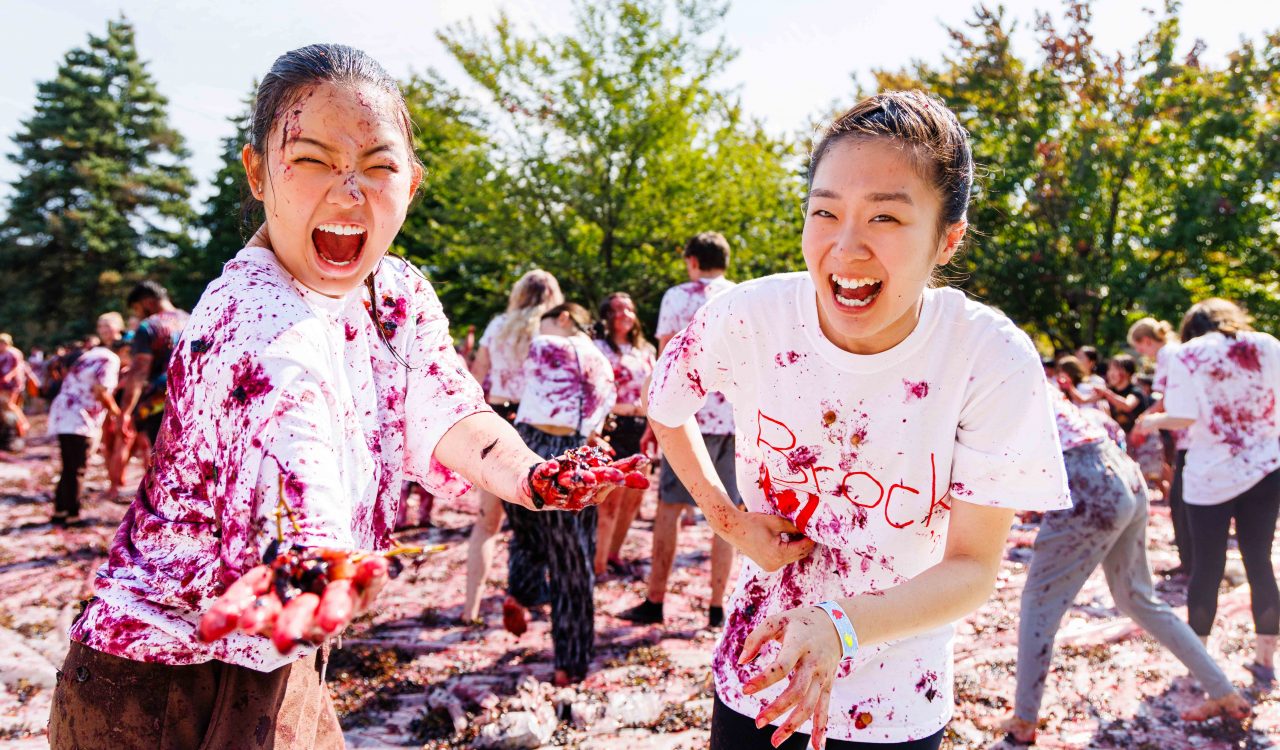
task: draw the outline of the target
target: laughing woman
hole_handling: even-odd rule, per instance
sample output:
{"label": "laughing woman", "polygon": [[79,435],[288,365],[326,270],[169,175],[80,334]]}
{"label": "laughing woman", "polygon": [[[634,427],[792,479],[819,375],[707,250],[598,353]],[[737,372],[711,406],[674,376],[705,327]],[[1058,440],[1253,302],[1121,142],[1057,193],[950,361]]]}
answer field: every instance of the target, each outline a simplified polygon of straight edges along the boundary
{"label": "laughing woman", "polygon": [[[937,750],[951,713],[954,624],[990,597],[1015,508],[1050,510],[1068,505],[1063,465],[1039,357],[1027,336],[997,312],[951,289],[930,288],[936,267],[950,261],[964,237],[973,166],[967,134],[944,104],[917,92],[887,93],[863,101],[835,121],[813,150],[802,247],[807,273],[781,274],[744,283],[710,301],[662,353],[650,390],[649,417],[664,453],[715,530],[747,555],[713,664],[716,698],[711,723],[712,750],[778,747],[901,748]],[[720,391],[733,406],[738,435],[737,479],[747,510],[737,510],[717,477],[692,417],[711,391]]]}
{"label": "laughing woman", "polygon": [[[530,508],[561,508],[575,480],[563,478],[560,492],[545,478],[558,467],[529,451],[511,426],[485,404],[479,387],[453,356],[446,318],[429,282],[404,261],[385,257],[421,179],[406,104],[393,79],[366,54],[340,45],[315,45],[284,54],[261,81],[243,159],[252,193],[265,206],[265,224],[202,296],[169,368],[169,401],[151,465],[98,574],[94,595],[71,630],[72,643],[54,697],[49,737],[53,748],[342,748],[344,740],[321,675],[326,651],[307,643],[282,655],[265,635],[241,631],[207,644],[197,639],[201,612],[226,602],[229,584],[261,574],[259,563],[278,527],[278,506],[294,520],[287,542],[347,550],[384,550],[389,546],[402,479],[416,481],[436,493],[455,491],[468,479],[495,495]],[[314,609],[289,625],[319,644],[370,601],[386,577],[383,563],[350,599],[346,618],[320,619]]]}

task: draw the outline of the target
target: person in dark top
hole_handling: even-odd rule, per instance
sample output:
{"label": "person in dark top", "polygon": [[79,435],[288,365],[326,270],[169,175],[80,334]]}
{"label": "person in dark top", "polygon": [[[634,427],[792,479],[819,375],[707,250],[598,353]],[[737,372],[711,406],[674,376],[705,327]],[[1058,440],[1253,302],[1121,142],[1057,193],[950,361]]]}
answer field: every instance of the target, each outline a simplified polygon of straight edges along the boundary
{"label": "person in dark top", "polygon": [[1098,389],[1103,399],[1110,404],[1113,417],[1128,436],[1137,419],[1150,405],[1150,400],[1134,381],[1137,367],[1135,359],[1127,354],[1118,354],[1111,358],[1106,375],[1107,387]]}
{"label": "person in dark top", "polygon": [[126,302],[131,311],[142,320],[133,338],[131,367],[124,388],[124,401],[122,405],[122,431],[127,435],[132,429],[146,435],[153,445],[162,421],[166,389],[166,373],[169,362],[189,315],[172,304],[164,287],[153,281],[147,280],[136,285],[128,296]]}

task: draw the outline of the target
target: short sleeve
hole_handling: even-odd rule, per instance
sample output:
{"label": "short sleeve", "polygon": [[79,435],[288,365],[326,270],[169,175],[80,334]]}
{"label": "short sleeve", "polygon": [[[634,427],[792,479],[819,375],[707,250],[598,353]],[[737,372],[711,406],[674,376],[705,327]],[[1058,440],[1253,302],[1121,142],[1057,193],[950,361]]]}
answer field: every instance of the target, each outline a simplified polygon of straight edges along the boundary
{"label": "short sleeve", "polygon": [[727,354],[728,340],[720,311],[722,306],[713,303],[703,307],[688,326],[671,340],[657,361],[649,392],[648,418],[670,427],[682,425],[694,416],[707,400],[708,392],[718,391],[730,397],[732,384],[730,359]]}
{"label": "short sleeve", "polygon": [[1014,509],[1046,511],[1071,507],[1061,448],[1043,369],[1038,361],[1033,361],[999,382],[976,380],[981,390],[965,403],[957,429],[952,465],[952,496],[975,504]]}
{"label": "short sleeve", "polygon": [[131,353],[134,355],[153,355],[152,347],[154,335],[150,324],[144,321],[137,328],[132,339],[131,346]]}
{"label": "short sleeve", "polygon": [[680,294],[677,286],[667,290],[662,297],[655,336],[659,338],[677,333],[681,327],[677,319],[678,315],[676,295]]}
{"label": "short sleeve", "polygon": [[1193,382],[1191,372],[1180,356],[1173,356],[1168,359],[1167,372],[1163,402],[1166,414],[1171,417],[1190,419],[1196,419],[1200,417],[1197,392]]}
{"label": "short sleeve", "polygon": [[109,392],[114,391],[118,386],[120,363],[119,357],[113,354],[104,359],[99,384]]}
{"label": "short sleeve", "polygon": [[410,353],[405,402],[405,473],[434,495],[457,496],[470,488],[464,479],[435,460],[434,453],[439,440],[460,420],[471,415],[492,410],[485,401],[481,386],[462,366],[455,352],[446,317],[439,301],[429,284],[423,279],[415,295],[419,309],[416,319],[415,336]]}

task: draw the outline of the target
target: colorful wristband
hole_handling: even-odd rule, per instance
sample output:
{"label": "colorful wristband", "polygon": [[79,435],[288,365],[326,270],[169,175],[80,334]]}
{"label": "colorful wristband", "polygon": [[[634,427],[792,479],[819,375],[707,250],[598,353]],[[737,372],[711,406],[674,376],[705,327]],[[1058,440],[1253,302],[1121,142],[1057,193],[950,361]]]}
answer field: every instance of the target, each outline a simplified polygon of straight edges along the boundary
{"label": "colorful wristband", "polygon": [[852,624],[842,607],[836,601],[823,601],[816,605],[827,613],[835,627],[841,643],[842,651],[842,661],[850,659],[855,655],[859,647],[857,636]]}

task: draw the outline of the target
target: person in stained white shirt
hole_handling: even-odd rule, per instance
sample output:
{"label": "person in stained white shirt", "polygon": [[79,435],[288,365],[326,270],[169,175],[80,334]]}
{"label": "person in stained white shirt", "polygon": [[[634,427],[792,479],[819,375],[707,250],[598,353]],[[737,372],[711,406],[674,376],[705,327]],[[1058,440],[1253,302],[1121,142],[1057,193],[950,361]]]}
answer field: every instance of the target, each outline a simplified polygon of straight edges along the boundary
{"label": "person in stained white shirt", "polygon": [[[736,286],[724,276],[730,263],[730,247],[725,237],[717,232],[703,232],[689,239],[684,248],[684,262],[689,281],[668,289],[662,298],[656,332],[659,355],[678,333],[689,325],[698,311],[710,301]],[[675,472],[665,464],[661,472],[652,539],[652,565],[647,582],[646,598],[618,615],[623,619],[642,624],[662,623],[664,616],[663,609],[669,578],[675,559],[682,513],[696,505],[695,500]],[[741,503],[734,472],[735,438],[733,410],[720,392],[710,392],[705,403],[696,414],[699,430],[720,479],[735,502]],[[713,628],[721,627],[724,619],[723,599],[734,558],[733,545],[716,535],[712,541],[708,625]],[[650,430],[641,441],[643,446],[653,438]]]}
{"label": "person in stained white shirt", "polygon": [[[1186,508],[1183,501],[1182,476],[1186,452],[1185,430],[1159,430],[1165,466],[1161,479],[1161,490],[1168,500],[1175,544],[1179,558],[1178,565],[1161,573],[1166,576],[1184,574],[1190,571],[1192,558]],[[1130,345],[1144,357],[1155,362],[1155,370],[1151,388],[1153,402],[1150,411],[1154,414],[1163,412],[1163,397],[1166,390],[1170,365],[1180,345],[1177,334],[1169,322],[1148,317],[1135,322],[1129,329],[1127,338]]]}
{"label": "person in stained white shirt", "polygon": [[1249,714],[1249,706],[1192,631],[1155,592],[1147,556],[1148,495],[1142,471],[1094,417],[1099,411],[1078,406],[1053,382],[1050,391],[1073,507],[1044,513],[1035,542],[1022,595],[1018,629],[1018,653],[1014,709],[1001,725],[1008,735],[1006,744],[1025,745],[1034,742],[1053,655],[1053,643],[1063,617],[1094,570],[1102,566],[1115,605],[1187,666],[1209,698],[1181,715],[1185,721],[1202,721],[1224,714],[1240,720]]}
{"label": "person in stained white shirt", "polygon": [[[523,369],[531,341],[537,333],[543,313],[565,301],[556,277],[545,270],[534,269],[521,276],[510,290],[506,310],[492,319],[483,332],[470,372],[486,389],[486,400],[500,416],[514,423],[524,385]],[[460,619],[466,625],[480,622],[481,589],[492,565],[496,537],[504,517],[500,498],[481,490],[479,513],[469,536],[465,597]]]}
{"label": "person in stained white shirt", "polygon": [[[771,276],[744,283],[710,301],[660,357],[649,393],[649,417],[664,453],[717,532],[746,556],[713,663],[716,698],[711,721],[711,750],[793,747],[937,749],[953,710],[951,659],[955,622],[990,598],[1015,509],[1049,510],[1069,507],[1066,479],[1040,358],[1029,338],[1004,316],[953,289],[929,287],[937,267],[950,261],[964,239],[973,165],[967,134],[943,103],[920,92],[887,92],[864,100],[832,122],[812,152],[802,249],[807,272]],[[719,390],[732,405],[738,438],[737,478],[746,509],[736,508],[712,467],[693,416],[711,391]]]}
{"label": "person in stained white shirt", "polygon": [[[525,630],[528,608],[547,600],[551,605],[551,629],[555,664],[554,683],[563,686],[585,679],[594,648],[594,581],[593,562],[596,540],[597,508],[537,513],[507,503],[504,507],[512,529],[508,560],[508,596],[504,604],[504,624],[517,635]],[[590,339],[591,315],[576,303],[563,303],[543,313],[538,335],[532,339],[524,367],[524,388],[516,418],[517,432],[532,451],[550,459],[573,447],[598,440],[605,420],[617,401],[612,365]]]}
{"label": "person in stained white shirt", "polygon": [[[640,444],[648,428],[643,399],[644,389],[651,377],[656,358],[656,350],[645,336],[632,298],[626,292],[614,292],[604,297],[599,307],[600,320],[595,343],[612,365],[617,396],[615,404],[602,435],[616,455],[623,456],[642,453]],[[623,487],[615,490],[599,505],[597,547],[593,568],[598,579],[611,572],[626,573],[630,567],[620,559],[620,553],[629,529],[637,514],[645,494],[642,490]]]}
{"label": "person in stained white shirt", "polygon": [[1179,334],[1182,342],[1169,363],[1163,414],[1142,415],[1135,430],[1186,429],[1187,450],[1183,472],[1183,490],[1192,554],[1187,596],[1188,620],[1193,630],[1207,642],[1213,628],[1232,522],[1249,585],[1256,640],[1253,660],[1246,666],[1260,684],[1275,686],[1275,648],[1280,630],[1280,593],[1271,556],[1280,504],[1280,380],[1280,341],[1268,334],[1254,331],[1244,310],[1230,301],[1213,297],[1193,305],[1183,318]]}
{"label": "person in stained white shirt", "polygon": [[[387,577],[386,557],[372,554],[360,562],[367,575],[325,584],[320,591],[281,597],[266,628],[288,621],[293,645],[285,653],[244,616],[272,591],[247,600],[232,595],[273,574],[264,561],[279,543],[358,552],[389,550],[402,481],[409,479],[442,496],[457,496],[471,481],[505,500],[529,508],[582,507],[616,483],[589,470],[571,476],[528,449],[510,424],[492,412],[475,380],[460,366],[439,300],[420,270],[388,255],[424,172],[413,147],[408,108],[394,79],[365,53],[334,43],[296,49],[279,57],[260,84],[243,159],[251,194],[264,205],[265,223],[204,293],[168,366],[166,406],[151,464],[96,577],[93,596],[71,628],[69,652],[52,703],[48,739],[55,750],[136,747],[228,747],[242,745],[249,731],[258,746],[340,748],[346,745],[322,675],[328,648],[316,650],[370,604]],[[201,614],[220,611],[235,631],[204,641]]]}
{"label": "person in stained white shirt", "polygon": [[57,526],[73,526],[80,523],[80,497],[84,473],[90,456],[100,439],[104,422],[108,414],[115,416],[121,412],[112,394],[119,381],[120,359],[110,348],[120,339],[123,329],[123,320],[117,312],[101,315],[97,322],[98,338],[70,366],[57,395],[50,405],[48,431],[58,439],[61,456],[61,472],[54,496],[55,501],[52,523]]}

